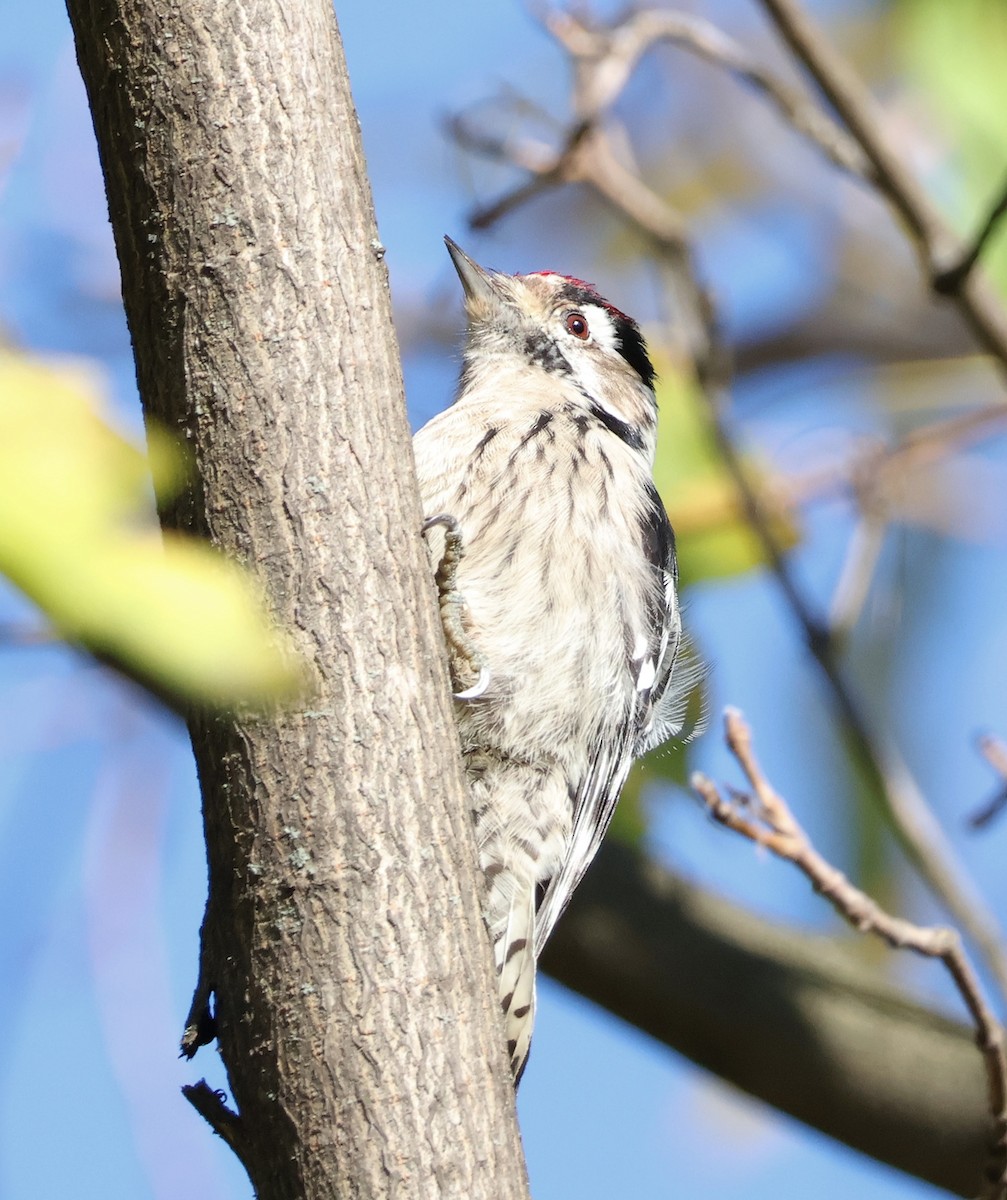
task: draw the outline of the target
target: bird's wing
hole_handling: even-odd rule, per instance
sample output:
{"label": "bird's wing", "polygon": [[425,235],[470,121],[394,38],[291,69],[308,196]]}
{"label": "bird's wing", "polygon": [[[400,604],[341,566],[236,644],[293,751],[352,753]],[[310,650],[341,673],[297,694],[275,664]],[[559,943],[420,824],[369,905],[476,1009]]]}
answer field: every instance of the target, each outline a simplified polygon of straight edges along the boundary
{"label": "bird's wing", "polygon": [[570,845],[561,867],[545,889],[536,920],[536,955],[539,954],[600,846],[633,761],[681,728],[687,695],[694,681],[691,671],[680,684],[674,669],[681,642],[681,625],[677,597],[677,567],[673,532],[657,490],[651,486],[641,525],[643,548],[651,567],[653,584],[648,601],[646,633],[626,640],[632,648],[627,657],[627,670],[633,682],[633,695],[621,725],[614,730],[609,726],[597,737],[590,750],[588,769],[573,799],[573,818]]}

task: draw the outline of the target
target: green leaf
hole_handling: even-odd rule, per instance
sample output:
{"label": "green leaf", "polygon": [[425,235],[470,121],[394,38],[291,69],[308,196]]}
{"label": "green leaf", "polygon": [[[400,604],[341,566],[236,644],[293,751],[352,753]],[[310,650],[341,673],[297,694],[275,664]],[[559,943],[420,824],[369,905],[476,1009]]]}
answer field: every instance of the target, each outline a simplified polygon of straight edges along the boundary
{"label": "green leaf", "polygon": [[[269,623],[261,597],[247,573],[202,542],[176,534],[161,539],[150,501],[150,475],[146,457],[99,418],[96,383],[84,370],[59,369],[0,350],[0,570],[42,609],[61,635],[121,667],[165,695],[221,705],[270,700],[292,692],[300,680],[296,661],[285,641]],[[152,441],[160,480],[181,479],[180,455],[170,453],[165,436]]]}
{"label": "green leaf", "polygon": [[[999,0],[900,0],[893,11],[894,45],[900,51],[905,69],[920,87],[930,111],[925,114],[932,140],[916,155],[929,169],[928,184],[949,211],[962,235],[971,239],[995,197],[1001,193],[1007,173],[1007,69],[1007,5]],[[1001,289],[1007,291],[1007,240],[1002,231],[984,251],[983,262]],[[942,156],[934,156],[934,145],[946,151]]]}
{"label": "green leaf", "polygon": [[[682,587],[707,579],[724,579],[740,575],[766,562],[761,543],[746,519],[738,489],[721,456],[705,400],[691,381],[668,363],[661,363],[658,396],[660,414],[654,478],[675,527]],[[770,512],[773,531],[783,548],[790,547],[800,539],[792,518],[778,505],[772,506],[767,473],[751,460],[745,462],[748,475]]]}

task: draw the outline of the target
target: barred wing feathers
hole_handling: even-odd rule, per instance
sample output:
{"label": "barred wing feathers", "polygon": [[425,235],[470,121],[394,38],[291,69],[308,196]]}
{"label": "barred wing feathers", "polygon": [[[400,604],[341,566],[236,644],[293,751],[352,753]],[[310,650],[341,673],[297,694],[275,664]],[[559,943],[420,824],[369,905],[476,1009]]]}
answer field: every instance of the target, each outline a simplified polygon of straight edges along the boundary
{"label": "barred wing feathers", "polygon": [[651,484],[641,529],[644,550],[655,578],[647,618],[648,637],[635,639],[626,659],[635,687],[625,720],[617,727],[602,729],[590,751],[589,768],[574,797],[572,833],[567,853],[558,873],[548,882],[535,921],[537,958],[602,842],[634,759],[666,740],[683,726],[687,697],[695,681],[695,671],[675,672],[681,641],[681,623],[676,593],[677,565],[673,530],[656,489]]}

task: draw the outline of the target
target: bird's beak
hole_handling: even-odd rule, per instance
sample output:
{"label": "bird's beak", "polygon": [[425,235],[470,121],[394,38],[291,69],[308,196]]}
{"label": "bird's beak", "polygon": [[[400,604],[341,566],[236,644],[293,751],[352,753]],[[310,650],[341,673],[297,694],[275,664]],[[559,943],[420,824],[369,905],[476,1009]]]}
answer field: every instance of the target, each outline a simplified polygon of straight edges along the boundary
{"label": "bird's beak", "polygon": [[471,317],[476,315],[480,310],[498,308],[502,298],[492,273],[477,264],[449,237],[445,236],[446,245],[464,290],[466,305]]}

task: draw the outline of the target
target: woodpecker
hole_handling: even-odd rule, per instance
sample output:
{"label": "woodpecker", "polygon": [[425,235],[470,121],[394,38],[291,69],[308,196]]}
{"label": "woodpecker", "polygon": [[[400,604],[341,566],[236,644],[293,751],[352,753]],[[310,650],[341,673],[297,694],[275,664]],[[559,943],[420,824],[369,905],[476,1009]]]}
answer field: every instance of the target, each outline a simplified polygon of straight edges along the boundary
{"label": "woodpecker", "polygon": [[692,673],[676,665],[682,641],[674,534],[652,478],[657,416],[653,369],[639,327],[583,281],[548,271],[516,276],[485,270],[448,238],[444,239],[463,288],[468,330],[455,402],[415,434],[414,447],[429,549],[437,584],[455,694],[454,704],[486,891],[484,913],[494,952],[512,1072],[518,1081],[529,1051],[534,1016],[536,959],[603,839],[633,760],[681,729]]}

